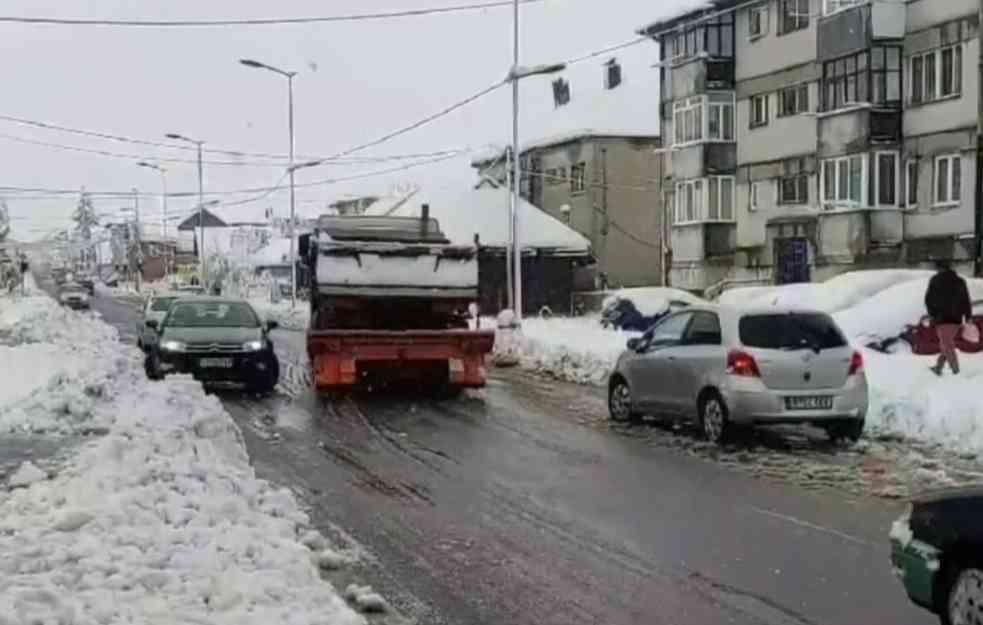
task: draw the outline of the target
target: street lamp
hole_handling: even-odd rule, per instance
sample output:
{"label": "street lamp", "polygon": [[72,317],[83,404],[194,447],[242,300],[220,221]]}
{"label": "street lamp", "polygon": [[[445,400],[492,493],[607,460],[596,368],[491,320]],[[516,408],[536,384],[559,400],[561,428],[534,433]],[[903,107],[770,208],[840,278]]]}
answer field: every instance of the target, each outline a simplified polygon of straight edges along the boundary
{"label": "street lamp", "polygon": [[205,254],[205,228],[203,212],[205,204],[203,197],[203,180],[202,149],[203,141],[192,139],[176,133],[169,133],[164,136],[169,139],[183,141],[189,143],[195,144],[197,148],[197,162],[199,194],[199,225],[201,229],[201,244],[199,249],[201,268],[201,279],[202,285],[207,285],[207,262]]}
{"label": "street lamp", "polygon": [[167,213],[168,209],[167,204],[168,200],[167,191],[167,183],[166,176],[167,170],[159,165],[143,161],[139,161],[136,166],[152,169],[157,171],[161,174],[162,184],[162,239],[167,240],[167,221],[168,217]]}
{"label": "street lamp", "polygon": [[559,63],[524,67],[519,65],[519,0],[513,0],[513,25],[514,29],[513,64],[506,78],[506,82],[511,82],[513,95],[513,115],[512,154],[512,190],[510,204],[510,218],[511,222],[510,235],[514,268],[512,304],[516,322],[521,324],[522,314],[522,294],[521,245],[519,237],[520,228],[519,207],[521,202],[519,184],[520,179],[519,136],[519,81],[530,76],[551,74],[563,71],[566,67],[566,63]]}
{"label": "street lamp", "polygon": [[288,169],[290,188],[290,222],[289,233],[290,239],[289,254],[291,266],[291,307],[295,307],[296,301],[295,217],[295,171],[300,168],[294,166],[294,152],[295,148],[294,123],[293,79],[298,72],[286,71],[252,59],[240,59],[240,63],[247,67],[267,70],[287,78],[288,86],[288,120],[289,142],[289,165]]}

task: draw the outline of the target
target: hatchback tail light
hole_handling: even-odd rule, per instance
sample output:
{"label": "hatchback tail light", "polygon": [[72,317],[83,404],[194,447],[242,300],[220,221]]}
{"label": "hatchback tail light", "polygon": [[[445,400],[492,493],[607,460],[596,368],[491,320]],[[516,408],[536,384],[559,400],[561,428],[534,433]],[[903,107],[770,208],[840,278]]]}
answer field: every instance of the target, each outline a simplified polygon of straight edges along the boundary
{"label": "hatchback tail light", "polygon": [[750,354],[737,350],[728,352],[727,367],[727,372],[732,375],[742,377],[752,377],[757,378],[761,377],[760,371],[754,358]]}
{"label": "hatchback tail light", "polygon": [[858,351],[855,351],[851,358],[848,376],[852,376],[862,372],[864,369],[864,362],[862,354]]}

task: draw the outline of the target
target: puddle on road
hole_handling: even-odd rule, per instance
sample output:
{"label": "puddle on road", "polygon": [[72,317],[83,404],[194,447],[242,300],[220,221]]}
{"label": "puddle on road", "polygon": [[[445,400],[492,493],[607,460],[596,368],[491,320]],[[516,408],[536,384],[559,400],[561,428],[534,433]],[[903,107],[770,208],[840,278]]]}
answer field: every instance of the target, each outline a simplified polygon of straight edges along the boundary
{"label": "puddle on road", "polygon": [[792,426],[748,429],[733,443],[720,448],[701,439],[698,430],[694,425],[647,420],[639,424],[613,423],[608,417],[603,388],[572,385],[543,376],[530,375],[528,371],[506,372],[499,370],[496,377],[507,381],[518,396],[549,405],[555,414],[563,414],[583,426],[669,449],[763,478],[793,483],[807,490],[828,490],[844,492],[854,496],[868,496],[896,500],[930,489],[983,482],[983,459],[972,455],[957,456],[937,445],[902,439],[896,436],[866,436],[858,444],[847,447],[831,443],[823,430]]}

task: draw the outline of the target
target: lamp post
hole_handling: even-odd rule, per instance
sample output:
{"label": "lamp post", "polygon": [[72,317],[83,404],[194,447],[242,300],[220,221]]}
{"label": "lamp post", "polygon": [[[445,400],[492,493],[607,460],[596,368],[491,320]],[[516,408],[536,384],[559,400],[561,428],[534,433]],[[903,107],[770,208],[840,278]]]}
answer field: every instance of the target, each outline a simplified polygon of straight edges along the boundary
{"label": "lamp post", "polygon": [[516,323],[521,323],[522,315],[522,281],[519,207],[521,202],[520,189],[521,173],[519,143],[519,81],[530,76],[551,74],[563,71],[566,67],[565,63],[548,64],[524,67],[519,66],[519,23],[518,0],[514,2],[514,64],[505,80],[512,83],[513,99],[512,120],[511,173],[510,228],[509,232],[512,250],[512,261],[514,266],[512,284],[514,291],[512,300]]}
{"label": "lamp post", "polygon": [[289,254],[291,266],[291,307],[295,306],[296,300],[295,216],[295,181],[294,152],[295,148],[294,119],[293,80],[297,72],[287,71],[250,59],[239,59],[242,65],[252,68],[268,70],[286,78],[288,85],[288,120],[289,142],[289,166],[288,170],[290,187],[290,220],[289,233],[290,239]]}
{"label": "lamp post", "polygon": [[162,238],[167,240],[167,204],[168,200],[167,193],[167,183],[166,176],[167,170],[159,165],[143,161],[139,161],[136,166],[155,170],[160,173],[162,182],[162,217],[161,221],[162,229]]}
{"label": "lamp post", "polygon": [[203,197],[203,180],[202,149],[203,141],[197,140],[175,133],[169,133],[164,136],[170,139],[183,141],[189,143],[195,144],[197,148],[197,163],[199,195],[199,225],[201,229],[201,242],[199,250],[201,269],[201,281],[203,286],[207,284],[207,262],[205,252],[205,227],[203,213],[205,204]]}

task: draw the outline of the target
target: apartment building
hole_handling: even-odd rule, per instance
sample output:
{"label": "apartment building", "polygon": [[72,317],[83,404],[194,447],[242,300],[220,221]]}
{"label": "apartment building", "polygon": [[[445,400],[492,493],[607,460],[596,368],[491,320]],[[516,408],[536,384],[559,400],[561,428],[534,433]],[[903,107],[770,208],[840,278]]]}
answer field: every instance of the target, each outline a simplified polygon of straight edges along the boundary
{"label": "apartment building", "polygon": [[[653,118],[655,91],[649,77],[652,72],[650,52],[636,50],[633,57],[610,58],[568,70],[552,82],[552,106],[537,116],[522,132],[534,137],[520,145],[520,191],[523,198],[586,237],[597,262],[597,287],[629,287],[665,284],[664,240],[668,237],[663,218],[663,142]],[[472,166],[479,172],[479,185],[508,186],[508,154],[499,148],[473,158]]]}
{"label": "apartment building", "polygon": [[979,40],[980,0],[716,0],[702,10],[682,13],[641,29],[660,43],[663,130],[674,142],[666,166],[670,210],[673,285],[700,291],[727,281],[796,282],[820,280],[850,269],[925,265],[944,258],[972,271],[979,244],[977,172],[980,119]]}

